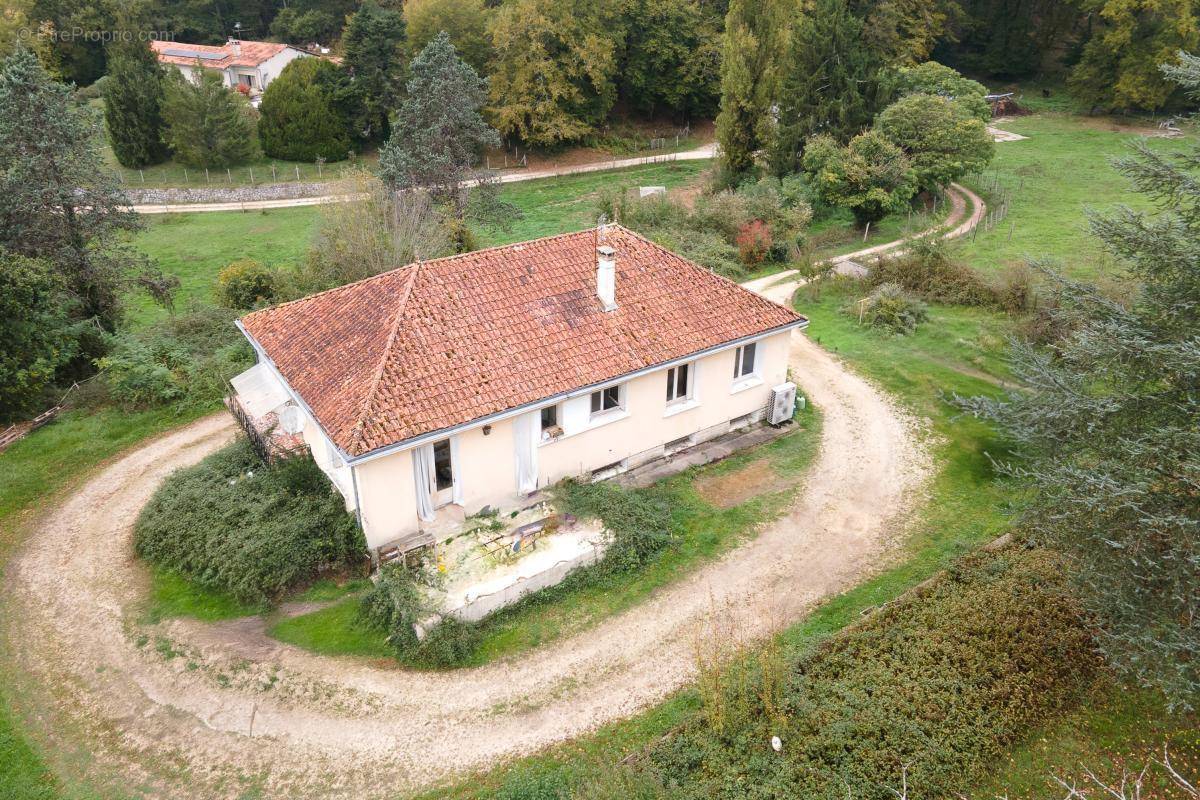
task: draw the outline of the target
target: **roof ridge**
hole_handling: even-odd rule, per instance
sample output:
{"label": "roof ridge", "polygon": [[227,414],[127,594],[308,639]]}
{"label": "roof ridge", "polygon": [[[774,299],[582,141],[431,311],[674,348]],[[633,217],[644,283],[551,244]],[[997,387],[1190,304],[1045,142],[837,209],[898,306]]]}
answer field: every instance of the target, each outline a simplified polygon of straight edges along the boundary
{"label": "roof ridge", "polygon": [[414,268],[422,262],[413,262],[348,283],[333,287],[298,298],[255,310],[245,315],[242,319],[266,312],[273,312],[279,309],[308,302],[326,295],[344,291],[357,286],[389,276],[406,269]]}
{"label": "roof ridge", "polygon": [[372,380],[370,387],[364,397],[360,411],[354,423],[348,449],[356,449],[363,436],[363,428],[369,412],[372,407],[384,374],[406,307],[422,263],[419,261],[409,266],[413,267],[409,280],[399,300],[397,310]]}

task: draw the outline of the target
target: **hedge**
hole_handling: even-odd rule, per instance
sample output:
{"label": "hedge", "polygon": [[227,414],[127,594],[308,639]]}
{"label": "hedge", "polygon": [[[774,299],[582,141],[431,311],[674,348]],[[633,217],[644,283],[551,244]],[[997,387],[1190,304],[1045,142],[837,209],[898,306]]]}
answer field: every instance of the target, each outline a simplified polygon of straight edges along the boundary
{"label": "hedge", "polygon": [[292,458],[270,467],[264,466],[246,441],[239,440],[193,466],[173,473],[144,508],[135,526],[135,548],[138,555],[153,563],[179,573],[203,587],[230,594],[244,603],[269,603],[316,577],[322,569],[351,567],[360,564],[367,545],[356,522],[319,468],[309,458]]}

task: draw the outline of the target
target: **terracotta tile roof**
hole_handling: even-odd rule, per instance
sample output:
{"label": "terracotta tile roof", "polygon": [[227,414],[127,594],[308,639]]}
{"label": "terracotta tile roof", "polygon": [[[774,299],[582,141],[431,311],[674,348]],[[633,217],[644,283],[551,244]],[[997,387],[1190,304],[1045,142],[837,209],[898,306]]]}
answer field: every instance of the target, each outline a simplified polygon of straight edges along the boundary
{"label": "terracotta tile roof", "polygon": [[241,321],[337,445],[353,456],[693,354],[724,343],[802,322],[804,318],[692,263],[624,228],[611,226],[607,238],[617,253],[617,311],[605,312],[595,293],[595,231],[589,230],[409,265],[362,281],[247,315]]}
{"label": "terracotta tile roof", "polygon": [[[256,67],[289,47],[289,45],[278,43],[240,40],[240,53],[235,56],[233,45],[229,43],[217,46],[180,43],[171,41],[152,40],[151,45],[157,54],[159,62],[190,66],[196,65],[197,57],[190,53],[199,53],[224,56],[220,58],[201,58],[200,62],[202,66],[215,69],[222,69],[233,66],[248,67]],[[177,55],[185,52],[190,55]]]}

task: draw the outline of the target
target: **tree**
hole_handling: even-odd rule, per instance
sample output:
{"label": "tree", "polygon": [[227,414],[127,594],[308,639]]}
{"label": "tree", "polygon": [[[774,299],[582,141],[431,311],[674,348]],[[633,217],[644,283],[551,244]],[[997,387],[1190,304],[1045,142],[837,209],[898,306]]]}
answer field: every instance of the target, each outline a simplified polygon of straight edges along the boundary
{"label": "tree", "polygon": [[683,118],[706,117],[714,113],[719,100],[721,45],[720,19],[694,0],[625,0],[621,16],[625,27],[624,48],[620,66],[620,94],[636,109],[649,116],[666,109]]}
{"label": "tree", "polygon": [[404,16],[407,29],[408,51],[413,58],[440,32],[445,31],[463,60],[470,64],[477,73],[484,74],[492,54],[488,26],[490,10],[482,0],[409,0],[404,5]]}
{"label": "tree", "polygon": [[100,0],[34,0],[28,16],[39,30],[40,45],[38,55],[46,59],[44,66],[53,70],[53,77],[82,86],[89,85],[105,74],[105,47],[101,36],[76,35],[76,32],[98,32],[111,31],[115,28],[114,10],[115,4]]}
{"label": "tree", "polygon": [[1200,45],[1200,25],[1194,0],[1095,0],[1094,5],[1102,24],[1085,45],[1081,59],[1071,72],[1069,86],[1077,96],[1095,108],[1111,111],[1133,109],[1156,110],[1166,105],[1177,88],[1162,75],[1158,65],[1173,60],[1180,49],[1194,49]]}
{"label": "tree", "polygon": [[612,29],[612,21],[606,15],[607,7],[593,0],[514,0],[496,9],[491,32],[495,56],[490,83],[490,114],[497,129],[504,135],[515,137],[531,145],[550,147],[577,141],[592,133],[606,118],[616,98],[616,43],[604,32]]}
{"label": "tree", "polygon": [[[961,401],[968,410],[995,423],[1016,445],[1022,462],[1001,464],[1004,471],[1029,482],[1028,505],[1021,514],[1022,527],[1035,537],[1058,546],[1068,554],[1086,606],[1100,625],[1099,645],[1111,663],[1138,682],[1161,689],[1172,706],[1193,711],[1200,706],[1200,427],[1200,271],[1200,196],[1195,173],[1200,151],[1161,153],[1137,143],[1133,156],[1118,163],[1118,168],[1157,211],[1146,213],[1123,207],[1108,215],[1090,215],[1090,231],[1122,265],[1135,295],[1125,304],[1108,299],[1091,285],[1074,282],[1043,268],[1055,300],[1045,311],[1066,334],[1045,348],[1031,342],[1016,342],[1010,359],[1024,389],[997,399],[977,398]],[[1200,89],[1199,61],[1186,82],[1190,90]]]}
{"label": "tree", "polygon": [[111,145],[118,162],[127,167],[138,168],[161,162],[167,158],[168,151],[163,139],[162,105],[164,94],[161,68],[148,40],[139,35],[139,31],[126,22],[107,49],[108,78],[103,84],[102,94],[105,108],[105,120]]}
{"label": "tree", "polygon": [[899,100],[880,113],[876,120],[876,129],[906,153],[911,161],[918,187],[922,190],[931,190],[948,185],[966,174],[982,170],[994,156],[995,144],[984,123],[958,102],[944,97],[925,94],[912,94]]}
{"label": "tree", "polygon": [[298,43],[328,42],[336,37],[341,27],[339,19],[327,11],[319,9],[311,9],[303,12],[294,7],[285,7],[279,11],[270,26],[270,32],[273,37],[283,42]]}
{"label": "tree", "polygon": [[163,115],[166,128],[164,136],[179,162],[185,165],[201,168],[234,166],[256,158],[259,152],[253,112],[244,96],[225,87],[219,73],[201,68],[196,68],[197,80],[192,84],[176,70],[167,71],[164,81]]}
{"label": "tree", "polygon": [[950,37],[952,29],[963,14],[957,0],[851,0],[850,12],[863,20],[863,45],[885,64],[911,64],[925,61],[939,42]]}
{"label": "tree", "polygon": [[851,210],[859,226],[878,221],[889,214],[905,209],[915,192],[916,186],[909,162],[901,149],[892,144],[879,132],[869,131],[855,137],[844,147],[829,135],[818,135],[810,140],[803,157],[803,168],[823,202]]}
{"label": "tree", "polygon": [[53,384],[57,371],[75,356],[77,338],[66,313],[67,302],[60,282],[46,263],[12,254],[0,248],[0,423],[6,424],[39,406],[47,389]]}
{"label": "tree", "polygon": [[0,10],[0,58],[6,58],[15,48],[19,40],[21,31],[30,29],[31,24],[29,14],[32,4],[30,0],[8,0]]}
{"label": "tree", "polygon": [[330,162],[346,159],[351,148],[350,125],[345,113],[337,104],[338,89],[342,85],[340,68],[329,61],[317,58],[300,58],[289,63],[269,85],[263,94],[259,110],[258,132],[264,153],[273,158],[313,162],[320,157]]}
{"label": "tree", "polygon": [[991,120],[991,107],[985,99],[988,90],[982,84],[963,76],[954,69],[933,61],[929,61],[915,66],[898,68],[890,77],[890,88],[899,96],[911,94],[926,94],[937,95],[953,99],[986,124]]}
{"label": "tree", "polygon": [[814,135],[827,134],[844,143],[868,126],[874,113],[880,61],[863,45],[863,23],[850,13],[845,0],[817,0],[813,8],[798,18],[783,76],[779,102],[779,130],[771,156],[772,170],[780,176],[797,170],[806,139]]}
{"label": "tree", "polygon": [[1078,54],[1073,44],[1091,22],[1092,14],[1083,14],[1080,6],[1089,0],[961,0],[964,11],[962,24],[957,27],[959,41],[947,49],[947,54],[965,70],[1005,79],[1023,78],[1056,66],[1053,61],[1063,58],[1065,48],[1068,58]]}
{"label": "tree", "polygon": [[752,169],[756,152],[772,144],[774,123],[771,112],[776,99],[780,71],[787,45],[789,6],[784,0],[731,0],[726,18],[722,66],[720,111],[716,121],[717,138],[721,148],[724,168],[731,180]]}
{"label": "tree", "polygon": [[125,254],[117,249],[119,234],[137,228],[136,216],[127,210],[128,202],[111,173],[105,168],[98,147],[100,123],[93,112],[73,102],[70,89],[53,81],[33,54],[22,47],[0,65],[0,245],[16,255],[44,259],[63,279],[65,288],[76,302],[76,313],[83,319],[94,319],[103,329],[114,330],[119,312],[119,290],[126,269]]}
{"label": "tree", "polygon": [[403,17],[398,11],[382,8],[372,0],[367,0],[354,15],[349,18],[342,40],[346,68],[351,76],[354,88],[364,106],[366,127],[363,138],[369,141],[384,141],[390,133],[389,116],[399,102],[405,65],[404,60],[405,25]]}
{"label": "tree", "polygon": [[407,85],[407,99],[401,108],[394,133],[380,153],[380,175],[388,185],[397,188],[425,187],[437,201],[450,203],[461,218],[465,205],[464,184],[477,167],[484,147],[500,145],[499,134],[485,122],[480,113],[487,96],[487,83],[467,64],[459,58],[447,33],[441,32],[433,39],[411,64],[412,76]]}

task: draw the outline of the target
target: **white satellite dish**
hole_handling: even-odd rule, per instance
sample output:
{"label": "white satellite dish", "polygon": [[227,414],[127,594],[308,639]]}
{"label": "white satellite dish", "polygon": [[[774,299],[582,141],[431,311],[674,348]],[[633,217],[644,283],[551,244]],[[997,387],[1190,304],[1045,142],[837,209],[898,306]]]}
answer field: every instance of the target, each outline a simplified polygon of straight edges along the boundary
{"label": "white satellite dish", "polygon": [[298,434],[303,430],[305,421],[303,413],[299,407],[289,402],[278,414],[279,423],[284,432],[288,434]]}

